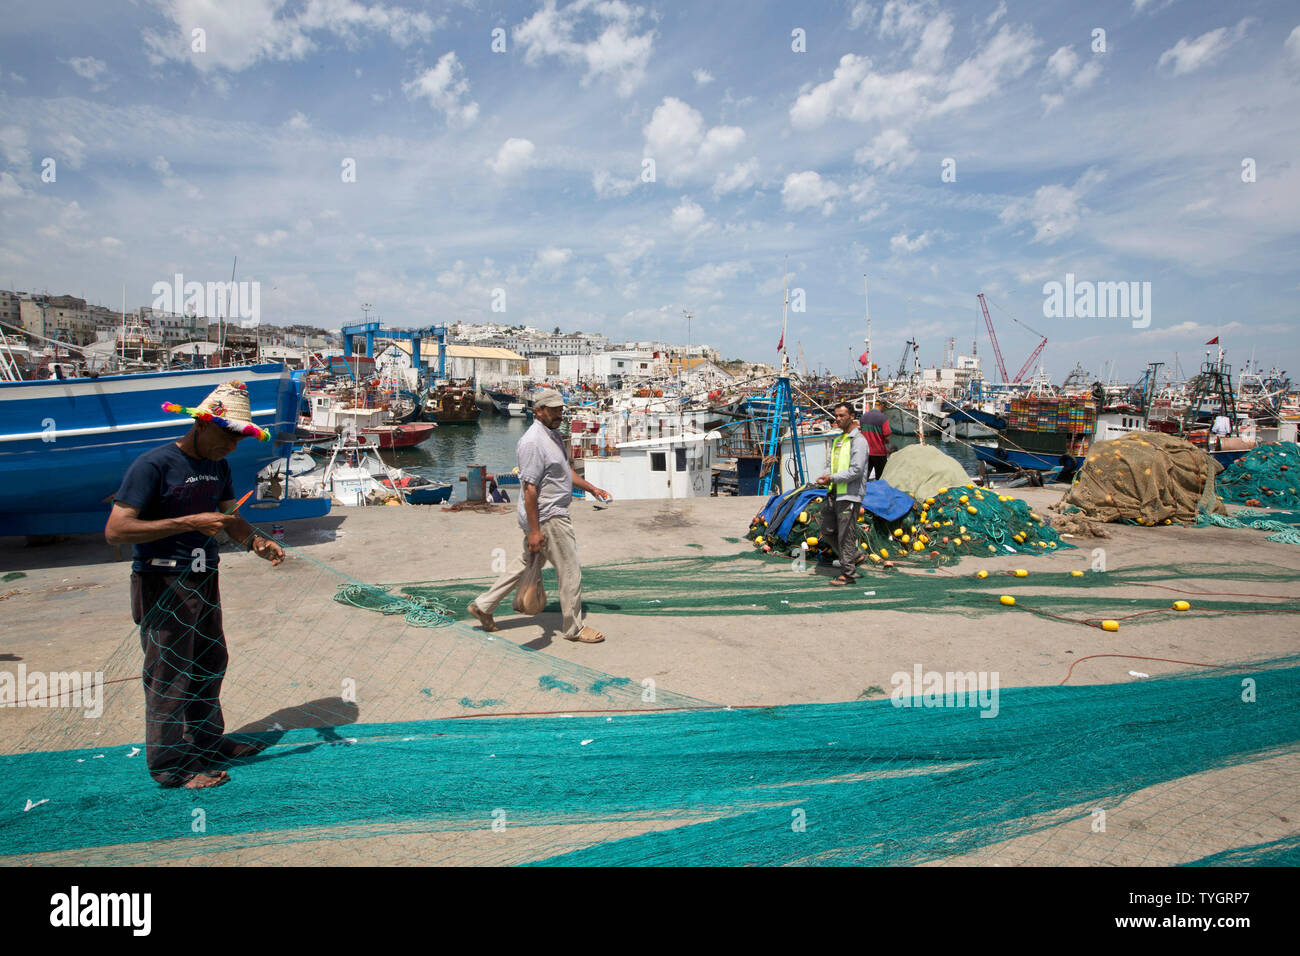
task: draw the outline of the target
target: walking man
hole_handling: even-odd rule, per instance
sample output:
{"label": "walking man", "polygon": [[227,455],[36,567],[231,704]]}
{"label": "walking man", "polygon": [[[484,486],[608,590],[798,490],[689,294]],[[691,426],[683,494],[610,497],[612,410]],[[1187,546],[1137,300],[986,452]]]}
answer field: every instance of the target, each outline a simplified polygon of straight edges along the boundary
{"label": "walking man", "polygon": [[886,402],[878,399],[873,408],[865,411],[860,423],[862,433],[867,443],[868,451],[868,477],[875,480],[880,480],[887,461],[888,449],[887,441],[891,434],[890,424],[885,413]]}
{"label": "walking man", "polygon": [[841,574],[830,582],[833,586],[845,586],[855,582],[857,565],[860,559],[856,529],[856,522],[867,477],[868,447],[848,403],[840,403],[834,407],[836,423],[842,431],[832,444],[832,473],[818,478],[816,484],[830,488],[819,517],[822,540],[831,542],[840,557]]}
{"label": "walking man", "polygon": [[581,574],[576,541],[568,511],[575,486],[605,502],[611,495],[579,477],[573,469],[562,438],[556,430],[563,420],[564,402],[560,392],[546,388],[534,400],[534,422],[516,445],[521,491],[517,511],[519,527],[524,531],[523,550],[488,591],[471,602],[467,609],[489,633],[497,629],[492,613],[503,599],[520,584],[531,555],[541,552],[556,569],[563,617],[563,638],[572,641],[597,644],[605,639],[599,631],[585,624],[582,608]]}
{"label": "walking man", "polygon": [[219,696],[228,660],[218,583],[216,535],[222,531],[274,565],[283,561],[283,550],[272,540],[258,536],[244,518],[231,514],[236,504],[227,457],[246,435],[266,442],[271,435],[252,422],[248,394],[242,382],[219,385],[195,410],[167,403],[163,409],[195,418],[192,428],[179,440],[141,454],[126,471],[104,531],[108,544],[133,544],[131,599],[133,621],[141,628],[146,716],[146,757],[150,775],[164,787],[204,788],[222,785],[231,779],[219,764],[259,751],[260,746],[226,737]]}

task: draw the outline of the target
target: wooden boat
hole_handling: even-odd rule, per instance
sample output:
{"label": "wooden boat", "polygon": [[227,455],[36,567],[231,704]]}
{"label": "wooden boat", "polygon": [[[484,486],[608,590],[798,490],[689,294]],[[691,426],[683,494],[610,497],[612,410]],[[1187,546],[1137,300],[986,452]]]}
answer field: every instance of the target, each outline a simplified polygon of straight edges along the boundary
{"label": "wooden boat", "polygon": [[473,389],[463,386],[443,385],[434,389],[425,398],[424,407],[426,417],[440,425],[457,424],[476,424],[482,411],[475,402]]}

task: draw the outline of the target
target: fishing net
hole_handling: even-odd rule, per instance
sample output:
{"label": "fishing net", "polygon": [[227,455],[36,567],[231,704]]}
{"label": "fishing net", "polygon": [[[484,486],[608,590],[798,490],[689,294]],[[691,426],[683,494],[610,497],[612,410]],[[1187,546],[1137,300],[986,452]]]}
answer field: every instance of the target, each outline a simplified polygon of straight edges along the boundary
{"label": "fishing net", "polygon": [[1133,432],[1115,440],[1095,443],[1088,452],[1086,463],[1075,482],[1062,499],[1059,505],[1078,507],[1087,518],[1105,522],[1128,521],[1142,525],[1194,524],[1200,511],[1223,513],[1223,507],[1215,495],[1215,470],[1218,466],[1205,452],[1180,437],[1151,432]]}
{"label": "fishing net", "polygon": [[[952,564],[964,556],[990,557],[1009,554],[1043,554],[1072,547],[1023,500],[979,488],[969,483],[954,488],[938,487],[932,496],[920,500],[902,517],[892,521],[866,511],[859,514],[856,526],[858,549],[872,565],[887,570],[899,562],[935,566]],[[834,548],[820,538],[818,517],[827,499],[815,499],[804,506],[785,535],[770,527],[761,515],[754,518],[746,537],[765,553],[789,557],[800,551],[829,561],[835,557]]]}
{"label": "fishing net", "polygon": [[1300,509],[1300,446],[1290,441],[1259,446],[1228,466],[1218,478],[1218,493],[1224,501],[1258,507]]}
{"label": "fishing net", "polygon": [[1300,513],[1292,512],[1262,512],[1249,509],[1242,509],[1232,516],[1213,514],[1202,511],[1198,517],[1197,526],[1217,526],[1238,529],[1247,528],[1271,532],[1266,540],[1300,546]]}
{"label": "fishing net", "polygon": [[934,495],[940,488],[957,487],[967,483],[968,477],[962,465],[935,446],[915,444],[900,448],[888,457],[885,468],[880,478],[893,487],[908,494],[915,499],[923,499]]}
{"label": "fishing net", "polygon": [[[958,860],[999,849],[1028,834],[1057,834],[1056,863],[1105,857],[1089,821],[1151,790],[1180,806],[1204,799],[1206,778],[1247,765],[1254,791],[1229,786],[1234,825],[1195,841],[1125,839],[1125,862],[1183,862],[1288,836],[1300,771],[1300,660],[1256,662],[1122,685],[997,688],[996,683],[965,682],[970,694],[921,687],[891,699],[739,709],[657,688],[650,676],[608,674],[472,628],[456,617],[490,578],[367,584],[292,547],[270,600],[231,589],[224,602],[233,655],[220,696],[228,725],[265,749],[230,765],[232,784],[200,791],[159,788],[143,767],[140,633],[130,626],[104,665],[102,712],[95,721],[70,708],[5,712],[6,721],[35,719],[0,741],[0,861],[7,864],[264,863],[710,864],[898,864]],[[983,578],[922,568],[872,581],[874,591],[826,588],[824,578],[746,553],[621,562],[583,569],[590,610],[610,614],[722,615],[758,631],[772,613],[881,608],[943,614],[1114,616],[1117,603],[1148,622],[1175,615],[1161,582],[1244,580],[1293,587],[1296,575],[1284,568],[1219,564]],[[173,601],[146,609],[145,625],[196,627],[217,609],[199,581],[183,576],[177,596],[206,605],[187,618]],[[1300,610],[1294,598],[1198,597],[1186,614],[1284,614]],[[978,510],[1010,502],[960,489]],[[944,492],[925,508],[933,516],[949,506]],[[203,677],[199,660],[173,662]],[[1022,598],[1013,608],[999,600],[1008,590]],[[1245,682],[1263,690],[1245,703]]]}

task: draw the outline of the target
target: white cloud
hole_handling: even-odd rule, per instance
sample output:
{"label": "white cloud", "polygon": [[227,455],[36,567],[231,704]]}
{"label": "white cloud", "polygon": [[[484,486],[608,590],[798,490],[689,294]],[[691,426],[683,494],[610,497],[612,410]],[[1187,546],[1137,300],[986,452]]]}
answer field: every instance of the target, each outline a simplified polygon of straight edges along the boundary
{"label": "white cloud", "polygon": [[108,68],[105,62],[92,56],[70,58],[65,61],[70,68],[81,77],[93,83],[97,81],[108,73]]}
{"label": "white cloud", "polygon": [[665,97],[643,129],[646,156],[655,159],[657,175],[662,175],[672,185],[697,176],[711,174],[718,170],[746,139],[744,129],[733,126],[717,126],[706,129],[701,113],[675,97]]}
{"label": "white cloud", "polygon": [[6,162],[15,166],[30,166],[31,158],[27,143],[27,131],[16,124],[0,128],[0,153],[3,153]]}
{"label": "white cloud", "polygon": [[1219,59],[1228,49],[1242,38],[1252,18],[1244,18],[1233,28],[1222,27],[1205,33],[1194,39],[1183,37],[1172,47],[1161,54],[1157,65],[1162,68],[1169,65],[1174,76],[1189,73],[1209,65]]}
{"label": "white cloud", "polygon": [[685,280],[686,291],[693,296],[700,297],[708,296],[721,297],[722,293],[716,287],[722,283],[733,281],[741,275],[750,273],[752,269],[751,263],[742,260],[715,264],[711,263],[699,267],[687,273]]}
{"label": "white cloud", "polygon": [[592,175],[592,186],[598,198],[603,199],[627,195],[639,183],[637,178],[620,179],[614,176],[608,169],[598,169]]}
{"label": "white cloud", "polygon": [[614,252],[606,253],[605,258],[619,274],[626,275],[635,263],[647,255],[655,243],[653,239],[634,231],[626,234],[622,238],[620,248]]}
{"label": "white cloud", "polygon": [[714,78],[711,73],[707,70],[700,68],[693,71],[692,75],[697,86],[701,87],[706,86],[713,82]]}
{"label": "white cloud", "polygon": [[489,161],[489,165],[498,175],[507,176],[516,174],[533,165],[535,146],[530,140],[519,138],[509,138],[499,149],[494,159]]}
{"label": "white cloud", "polygon": [[61,154],[69,167],[76,170],[82,166],[85,156],[85,144],[77,137],[71,133],[63,132],[54,135],[51,139],[50,144],[56,153]]}
{"label": "white cloud", "polygon": [[289,237],[289,233],[281,229],[276,229],[269,233],[257,233],[254,240],[258,247],[268,248],[277,245]]}
{"label": "white cloud", "polygon": [[878,134],[869,146],[860,147],[854,154],[855,162],[862,165],[869,163],[875,168],[885,167],[889,172],[908,165],[917,157],[917,151],[912,148],[906,134],[899,129],[887,129]]}
{"label": "white cloud", "polygon": [[[641,7],[628,5],[620,0],[579,0],[557,10],[556,0],[545,0],[543,6],[526,21],[513,28],[513,41],[523,47],[525,63],[535,65],[546,57],[556,57],[566,62],[586,66],[583,86],[598,78],[607,77],[615,80],[617,96],[629,97],[645,80],[647,64],[653,49],[654,30],[639,34],[633,31],[644,12]],[[589,38],[584,43],[573,39],[580,28]]]}
{"label": "white cloud", "polygon": [[535,264],[535,270],[546,273],[555,273],[571,260],[573,252],[571,248],[560,248],[551,246],[538,251]]}
{"label": "white cloud", "polygon": [[425,71],[415,79],[403,84],[403,90],[410,99],[422,98],[428,101],[432,107],[444,113],[449,124],[467,126],[473,123],[477,117],[479,109],[476,101],[463,102],[468,96],[470,87],[463,75],[463,70],[454,51],[450,51],[442,56],[435,66]]}
{"label": "white cloud", "polygon": [[21,197],[24,193],[23,190],[12,175],[7,172],[0,172],[0,198],[8,199]]}
{"label": "white cloud", "polygon": [[824,180],[815,170],[789,174],[786,178],[782,190],[782,202],[785,209],[792,212],[820,206],[824,215],[829,215],[834,209],[833,199],[842,193],[840,187],[830,180]]}
{"label": "white cloud", "polygon": [[1031,199],[1017,199],[1001,210],[1000,220],[1012,225],[1027,221],[1035,227],[1035,233],[1032,241],[1050,244],[1072,233],[1077,228],[1084,210],[1081,201],[1086,192],[1106,178],[1103,172],[1090,167],[1072,187],[1056,184],[1039,187]]}
{"label": "white cloud", "polygon": [[1043,94],[1040,98],[1044,106],[1044,116],[1066,103],[1064,95],[1058,94]]}
{"label": "white cloud", "polygon": [[854,0],[851,5],[849,13],[849,23],[850,29],[857,29],[862,27],[869,26],[874,17],[875,11],[873,5],[862,0]]}
{"label": "white cloud", "polygon": [[575,281],[573,287],[575,292],[584,295],[593,297],[600,294],[600,288],[587,277],[583,275]]}
{"label": "white cloud", "polygon": [[912,253],[922,250],[930,244],[931,237],[929,232],[923,232],[914,239],[910,239],[905,233],[900,233],[890,238],[890,251],[896,254],[905,253]]}
{"label": "white cloud", "polygon": [[1292,64],[1300,66],[1300,25],[1292,30],[1284,44],[1284,48]]}
{"label": "white cloud", "polygon": [[708,229],[711,224],[708,220],[704,209],[687,196],[683,196],[678,205],[674,208],[670,217],[669,225],[674,232],[692,237],[697,234]]}
{"label": "white cloud", "polygon": [[1029,67],[1038,41],[1029,30],[1004,26],[973,55],[958,65],[948,76],[938,70],[952,27],[941,18],[928,21],[910,4],[887,3],[880,30],[883,35],[904,34],[904,47],[917,42],[913,68],[891,73],[876,72],[869,57],[845,53],[830,80],[802,91],[790,109],[790,124],[799,129],[817,128],[832,118],[844,118],[857,122],[886,121],[915,122],[955,110],[968,108],[998,93],[1006,82],[1023,74]]}
{"label": "white cloud", "polygon": [[1078,67],[1079,57],[1072,47],[1062,46],[1056,50],[1047,62],[1047,70],[1064,83],[1068,81]]}
{"label": "white cloud", "polygon": [[310,123],[305,114],[300,111],[295,111],[285,123],[287,129],[297,132],[302,132],[310,129]]}
{"label": "white cloud", "polygon": [[758,182],[759,162],[757,158],[752,158],[744,162],[734,164],[731,171],[720,173],[713,184],[713,192],[715,197],[753,187]]}
{"label": "white cloud", "polygon": [[[201,72],[220,70],[239,72],[263,60],[277,61],[300,60],[318,47],[313,35],[329,34],[355,44],[363,33],[385,35],[400,48],[431,35],[435,23],[427,14],[376,3],[368,4],[352,0],[310,0],[290,6],[283,0],[241,0],[237,3],[214,0],[154,0],[154,4],[169,22],[163,29],[146,28],[143,33],[147,54],[155,66],[170,61],[188,62]],[[202,52],[192,51],[193,30],[203,29],[206,49]]]}
{"label": "white cloud", "polygon": [[986,28],[992,28],[1007,12],[1007,8],[1005,0],[1000,0],[999,4],[992,14],[987,17],[985,21]]}

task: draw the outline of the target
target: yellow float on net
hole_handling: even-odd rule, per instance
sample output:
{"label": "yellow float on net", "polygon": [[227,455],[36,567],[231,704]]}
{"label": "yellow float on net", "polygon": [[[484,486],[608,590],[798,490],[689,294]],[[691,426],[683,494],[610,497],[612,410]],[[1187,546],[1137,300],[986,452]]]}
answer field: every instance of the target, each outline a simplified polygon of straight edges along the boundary
{"label": "yellow float on net", "polygon": [[763,544],[764,540],[762,536],[756,536],[755,543],[760,545]]}
{"label": "yellow float on net", "polygon": [[981,570],[976,572],[975,576],[980,579],[984,579],[988,577],[989,572],[986,570]]}
{"label": "yellow float on net", "polygon": [[1084,572],[1079,570],[1074,570],[1070,572],[1072,577],[1084,577]]}
{"label": "yellow float on net", "polygon": [[1027,577],[1029,572],[1025,569],[1017,569],[1013,571],[1014,576],[1021,578]]}
{"label": "yellow float on net", "polygon": [[921,541],[917,541],[913,543],[913,551],[920,551],[924,549],[924,545]]}
{"label": "yellow float on net", "polygon": [[902,536],[904,532],[902,528],[898,528],[893,531],[893,537],[898,538]]}
{"label": "yellow float on net", "polygon": [[967,504],[969,500],[968,496],[962,495],[958,499],[961,504]]}
{"label": "yellow float on net", "polygon": [[902,543],[906,544],[911,542],[911,538],[909,534],[902,534],[901,539]]}
{"label": "yellow float on net", "polygon": [[968,513],[973,515],[977,513],[977,510],[975,506],[968,506],[966,510]]}
{"label": "yellow float on net", "polygon": [[1191,607],[1188,601],[1179,600],[1174,602],[1172,606],[1175,611],[1186,611]]}
{"label": "yellow float on net", "polygon": [[1101,627],[1103,630],[1113,632],[1119,630],[1119,621],[1107,619],[1101,622]]}
{"label": "yellow float on net", "polygon": [[873,553],[869,555],[871,562],[878,563],[882,560],[880,555]]}
{"label": "yellow float on net", "polygon": [[806,511],[800,513],[798,520],[799,523],[808,523],[809,517]]}
{"label": "yellow float on net", "polygon": [[889,558],[889,553],[887,549],[881,547],[880,552],[880,556],[883,558]]}
{"label": "yellow float on net", "polygon": [[939,489],[938,490],[937,494],[943,494],[947,492],[948,488],[944,487]]}
{"label": "yellow float on net", "polygon": [[1002,595],[1000,598],[1000,603],[1006,606],[1015,606],[1016,600],[1013,596],[1007,595]]}

